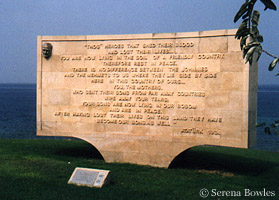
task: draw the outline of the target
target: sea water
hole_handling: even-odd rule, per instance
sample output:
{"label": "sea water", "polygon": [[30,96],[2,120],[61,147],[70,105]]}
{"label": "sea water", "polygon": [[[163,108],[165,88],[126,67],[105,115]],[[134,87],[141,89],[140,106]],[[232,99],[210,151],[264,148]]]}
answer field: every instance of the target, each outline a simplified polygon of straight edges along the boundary
{"label": "sea water", "polygon": [[[31,139],[36,138],[36,84],[0,84],[0,138],[4,138]],[[258,91],[258,122],[266,122],[267,125],[278,119],[279,121],[279,86],[273,86],[267,85],[265,86],[259,86]],[[266,150],[271,151],[279,152],[279,136],[274,135],[269,135],[265,133],[263,128],[258,128],[257,131],[258,139],[256,149]]]}
{"label": "sea water", "polygon": [[36,132],[36,84],[0,84],[0,138],[35,138]]}
{"label": "sea water", "polygon": [[[279,120],[279,85],[260,85],[258,88],[258,96],[257,115],[257,119],[258,123],[265,122],[268,126],[276,120]],[[257,128],[257,146],[254,148],[265,150],[279,152],[279,134],[278,136],[273,133],[270,135],[266,134],[263,127],[259,127],[261,128]],[[277,128],[278,132],[279,132],[279,127]]]}

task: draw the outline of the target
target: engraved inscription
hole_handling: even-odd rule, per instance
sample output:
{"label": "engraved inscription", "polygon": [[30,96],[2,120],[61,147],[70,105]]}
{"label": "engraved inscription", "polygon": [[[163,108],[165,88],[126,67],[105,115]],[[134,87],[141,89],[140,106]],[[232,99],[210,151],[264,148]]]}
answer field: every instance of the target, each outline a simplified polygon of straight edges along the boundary
{"label": "engraved inscription", "polygon": [[[173,158],[186,149],[199,145],[214,145],[246,148],[254,143],[256,136],[256,130],[252,125],[256,123],[256,105],[257,63],[244,64],[238,42],[234,38],[235,30],[222,30],[218,31],[205,31],[189,33],[171,33],[99,36],[69,36],[65,37],[49,36],[38,36],[38,47],[37,127],[38,135],[76,137],[89,142],[99,150],[106,161],[111,162],[126,162],[167,167]],[[51,43],[53,47],[52,57],[45,59],[42,55],[41,46],[45,43]]]}
{"label": "engraved inscription", "polygon": [[[176,53],[181,50],[194,48],[197,44],[193,41],[183,41],[175,43],[165,42],[163,40],[157,43],[148,43],[110,42],[109,44],[95,43],[83,45],[88,51],[88,55],[60,55],[60,59],[63,64],[64,70],[64,79],[69,82],[77,82],[84,79],[87,85],[83,87],[72,89],[72,98],[76,101],[79,108],[70,112],[60,109],[55,111],[53,115],[60,120],[64,118],[87,118],[96,124],[116,124],[136,126],[157,126],[170,127],[181,126],[181,134],[196,134],[203,135],[206,131],[190,128],[187,123],[192,122],[199,124],[211,123],[214,122],[218,124],[227,120],[218,115],[208,116],[199,116],[192,111],[203,111],[207,95],[206,89],[202,84],[213,79],[219,79],[220,75],[220,68],[209,66],[205,64],[199,65],[192,61],[206,59],[216,61],[216,66],[218,61],[225,58],[225,54],[221,53],[209,53],[199,54],[191,53],[191,49],[188,53]],[[217,127],[208,134],[219,132]],[[193,84],[197,84],[197,90],[193,90]],[[193,83],[196,79],[197,83]]]}
{"label": "engraved inscription", "polygon": [[75,174],[72,179],[72,182],[78,185],[93,185],[99,173],[98,172],[94,172],[86,170],[77,170]]}
{"label": "engraved inscription", "polygon": [[68,182],[70,184],[74,184],[80,186],[97,187],[101,187],[105,184],[107,183],[107,179],[110,172],[110,171],[105,170],[101,170],[88,168],[84,168],[76,167],[71,177]]}

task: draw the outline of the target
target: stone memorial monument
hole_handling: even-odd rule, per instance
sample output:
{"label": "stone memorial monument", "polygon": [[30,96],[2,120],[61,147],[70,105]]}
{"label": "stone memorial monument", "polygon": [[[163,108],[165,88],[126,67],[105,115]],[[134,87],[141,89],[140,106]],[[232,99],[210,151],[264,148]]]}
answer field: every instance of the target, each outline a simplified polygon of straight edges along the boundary
{"label": "stone memorial monument", "polygon": [[257,71],[257,64],[244,63],[238,41],[234,37],[236,30],[220,30],[199,32],[179,33],[118,35],[60,36],[38,36],[37,53],[37,136],[64,136],[80,138],[90,143],[99,150],[106,162],[123,162],[162,167],[168,167],[172,160],[182,152],[192,147],[202,145],[211,145],[246,148],[256,143]]}

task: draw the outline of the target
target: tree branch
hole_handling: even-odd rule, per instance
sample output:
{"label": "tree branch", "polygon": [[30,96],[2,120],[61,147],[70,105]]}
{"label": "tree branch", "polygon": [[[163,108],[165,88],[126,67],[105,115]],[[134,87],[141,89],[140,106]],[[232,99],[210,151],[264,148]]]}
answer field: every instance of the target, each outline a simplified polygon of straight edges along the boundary
{"label": "tree branch", "polygon": [[274,57],[272,58],[276,58],[278,57],[270,53],[263,49],[262,51],[268,55],[269,56]]}

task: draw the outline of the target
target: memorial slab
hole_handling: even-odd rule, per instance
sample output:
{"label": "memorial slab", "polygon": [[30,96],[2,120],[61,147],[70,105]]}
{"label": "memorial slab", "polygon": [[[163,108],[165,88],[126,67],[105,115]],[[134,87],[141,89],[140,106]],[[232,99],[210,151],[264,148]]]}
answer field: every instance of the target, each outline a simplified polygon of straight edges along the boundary
{"label": "memorial slab", "polygon": [[[80,138],[90,143],[99,150],[106,162],[123,162],[163,167],[168,167],[172,160],[183,151],[192,147],[202,145],[211,145],[247,148],[256,142],[257,75],[257,63],[244,63],[238,41],[234,39],[236,30],[220,30],[184,33],[145,34],[123,35],[59,36],[38,36],[37,53],[37,136],[66,136]],[[41,48],[50,47],[47,53]]]}
{"label": "memorial slab", "polygon": [[84,168],[77,167],[74,171],[68,182],[68,184],[74,184],[79,186],[96,187],[101,188],[103,185],[108,183],[109,181],[109,175],[110,171],[106,170],[93,169],[89,168]]}

